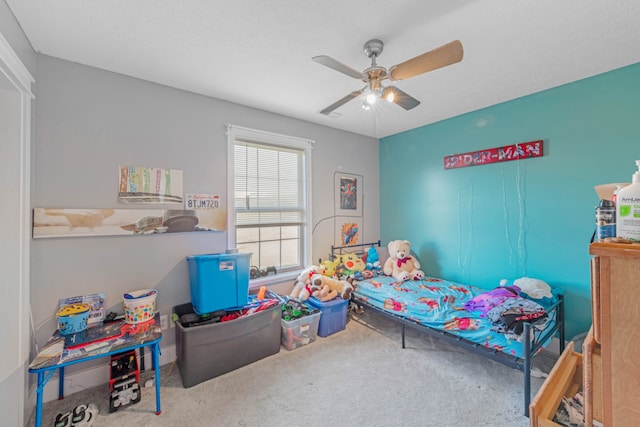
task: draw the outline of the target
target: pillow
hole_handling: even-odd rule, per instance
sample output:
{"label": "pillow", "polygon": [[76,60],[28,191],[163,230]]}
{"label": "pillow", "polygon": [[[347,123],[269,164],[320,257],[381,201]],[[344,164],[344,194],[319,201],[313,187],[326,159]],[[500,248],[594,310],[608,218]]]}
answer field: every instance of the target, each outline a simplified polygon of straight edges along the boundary
{"label": "pillow", "polygon": [[387,247],[385,246],[381,246],[379,247],[375,247],[378,254],[379,259],[381,266],[385,266],[384,265],[386,261],[389,257],[389,252]]}
{"label": "pillow", "polygon": [[552,298],[551,287],[545,282],[539,279],[523,277],[518,279],[514,280],[513,285],[517,286],[525,293],[531,297],[536,299],[547,298]]}

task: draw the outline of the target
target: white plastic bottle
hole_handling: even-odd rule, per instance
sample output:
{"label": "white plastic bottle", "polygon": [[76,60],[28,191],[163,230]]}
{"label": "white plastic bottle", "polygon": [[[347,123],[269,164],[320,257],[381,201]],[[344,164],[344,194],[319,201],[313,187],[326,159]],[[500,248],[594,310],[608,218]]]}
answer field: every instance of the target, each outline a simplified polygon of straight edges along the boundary
{"label": "white plastic bottle", "polygon": [[632,176],[632,184],[624,187],[618,191],[616,199],[617,226],[616,231],[617,237],[621,237],[629,239],[635,242],[640,242],[640,159],[635,162],[639,170]]}

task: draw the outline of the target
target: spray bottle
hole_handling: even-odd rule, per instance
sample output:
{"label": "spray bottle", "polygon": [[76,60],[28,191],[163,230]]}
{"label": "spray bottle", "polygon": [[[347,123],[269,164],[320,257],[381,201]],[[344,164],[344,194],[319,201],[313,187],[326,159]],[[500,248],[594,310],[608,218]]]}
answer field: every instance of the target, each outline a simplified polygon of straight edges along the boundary
{"label": "spray bottle", "polygon": [[636,160],[636,164],[639,169],[633,175],[631,184],[619,190],[616,199],[617,223],[616,231],[617,237],[622,237],[640,243],[640,160]]}

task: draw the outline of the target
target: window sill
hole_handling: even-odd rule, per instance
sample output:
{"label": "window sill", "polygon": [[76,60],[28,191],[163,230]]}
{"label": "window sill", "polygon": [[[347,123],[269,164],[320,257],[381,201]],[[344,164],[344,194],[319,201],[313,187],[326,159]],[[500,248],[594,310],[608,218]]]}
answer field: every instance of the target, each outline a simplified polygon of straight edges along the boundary
{"label": "window sill", "polygon": [[249,287],[251,289],[256,289],[262,286],[266,286],[289,282],[295,281],[301,271],[289,271],[291,272],[279,273],[274,275],[270,275],[250,280]]}

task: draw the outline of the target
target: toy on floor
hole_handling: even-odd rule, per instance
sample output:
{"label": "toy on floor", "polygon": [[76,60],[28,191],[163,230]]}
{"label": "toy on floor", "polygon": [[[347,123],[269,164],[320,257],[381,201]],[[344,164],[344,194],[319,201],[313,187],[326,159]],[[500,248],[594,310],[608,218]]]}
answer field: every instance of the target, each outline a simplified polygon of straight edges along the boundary
{"label": "toy on floor", "polygon": [[132,403],[138,403],[141,399],[141,392],[139,384],[139,373],[136,350],[132,350],[123,353],[111,356],[111,378],[109,382],[111,393],[109,411],[114,412],[122,406]]}
{"label": "toy on floor", "polygon": [[79,405],[72,410],[64,413],[59,413],[56,417],[54,424],[54,427],[88,427],[92,425],[99,412],[97,405],[91,403],[87,405],[83,404]]}
{"label": "toy on floor", "polygon": [[314,309],[309,307],[307,304],[291,298],[286,298],[285,302],[282,306],[282,318],[286,321],[291,321],[314,313],[317,311]]}

